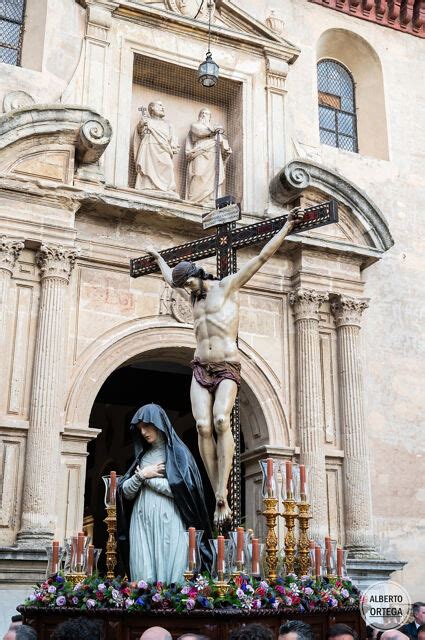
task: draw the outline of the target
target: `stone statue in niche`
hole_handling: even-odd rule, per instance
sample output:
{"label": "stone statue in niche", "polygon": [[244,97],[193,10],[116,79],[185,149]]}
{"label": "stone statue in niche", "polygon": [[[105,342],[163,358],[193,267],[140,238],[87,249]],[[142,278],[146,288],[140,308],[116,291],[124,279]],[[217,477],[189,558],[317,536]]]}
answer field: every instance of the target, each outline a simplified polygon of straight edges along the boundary
{"label": "stone statue in niche", "polygon": [[186,200],[195,203],[207,205],[214,205],[216,196],[216,184],[217,178],[216,171],[218,175],[218,196],[220,196],[225,177],[225,165],[232,152],[222,126],[211,124],[211,111],[205,106],[199,113],[197,122],[192,124],[186,140],[185,153],[187,163],[186,190]]}
{"label": "stone statue in niche", "polygon": [[134,161],[137,174],[135,188],[147,192],[162,194],[168,197],[179,198],[177,192],[174,172],[173,157],[179,152],[179,144],[172,125],[165,117],[165,110],[161,101],[154,101],[148,104],[148,110],[141,108],[142,114],[134,132],[133,145]]}

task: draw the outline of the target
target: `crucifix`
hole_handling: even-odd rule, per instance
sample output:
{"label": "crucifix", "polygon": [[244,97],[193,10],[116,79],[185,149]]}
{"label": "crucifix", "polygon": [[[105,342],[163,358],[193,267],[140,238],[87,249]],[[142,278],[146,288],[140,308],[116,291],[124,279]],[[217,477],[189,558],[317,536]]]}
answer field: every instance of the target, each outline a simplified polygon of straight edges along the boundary
{"label": "crucifix", "polygon": [[[130,275],[135,278],[161,270],[167,282],[175,287],[186,286],[186,281],[191,291],[196,325],[196,312],[202,323],[212,319],[211,328],[222,323],[216,338],[221,340],[223,336],[233,342],[237,352],[237,319],[233,324],[226,314],[213,318],[214,312],[208,310],[206,298],[210,297],[215,303],[213,308],[236,308],[232,297],[276,250],[288,233],[297,233],[332,223],[338,220],[337,202],[332,200],[296,212],[295,217],[291,213],[237,228],[236,222],[240,217],[240,207],[227,197],[217,200],[217,210],[204,215],[204,228],[216,227],[215,233],[181,245],[130,261]],[[228,491],[229,503],[227,505],[227,488],[216,491],[216,505],[215,522],[220,529],[231,519],[233,527],[240,525],[241,512],[240,421],[236,382],[231,405],[231,432],[233,439],[231,450],[233,454]],[[201,282],[203,270],[193,268],[194,278],[189,273],[184,284],[175,283],[170,268],[178,264],[185,266],[196,260],[216,255],[217,280]],[[212,436],[203,453],[200,443],[201,454],[214,489],[213,477],[222,473],[223,461],[220,457],[220,431],[218,425],[214,424],[217,435],[217,451],[214,465],[208,462],[206,454],[214,441]],[[237,272],[237,250],[259,243],[267,243],[258,257],[251,259]],[[198,385],[195,391],[201,394],[205,392],[197,383],[205,383],[202,370],[199,379],[194,367],[194,378],[191,389],[192,411],[198,426],[202,421],[197,418],[192,394],[193,384]],[[217,398],[217,389],[224,388],[224,384],[232,381],[220,379],[214,390]],[[196,334],[198,344],[194,362],[204,366],[198,359],[199,338]],[[216,363],[209,361],[205,364],[217,364],[228,365],[229,362]],[[236,374],[227,372],[228,376],[236,380]],[[196,281],[200,282],[200,291],[196,289]],[[225,355],[222,360],[233,360]],[[273,238],[280,242],[274,246]]]}

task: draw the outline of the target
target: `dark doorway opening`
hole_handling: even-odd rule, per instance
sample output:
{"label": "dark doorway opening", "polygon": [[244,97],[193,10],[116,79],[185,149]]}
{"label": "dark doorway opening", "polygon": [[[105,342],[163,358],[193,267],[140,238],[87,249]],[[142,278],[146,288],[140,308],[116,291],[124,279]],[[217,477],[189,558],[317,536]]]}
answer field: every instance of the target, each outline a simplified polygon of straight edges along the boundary
{"label": "dark doorway opening", "polygon": [[[124,474],[134,460],[133,448],[129,427],[131,419],[139,407],[153,401],[165,409],[177,433],[193,454],[200,470],[204,486],[206,500],[211,522],[215,504],[214,495],[198,451],[197,436],[190,403],[190,385],[192,372],[190,367],[175,363],[146,360],[121,367],[112,373],[104,383],[97,396],[91,412],[89,427],[103,430],[88,446],[88,453],[85,492],[85,518],[92,516],[94,527],[93,542],[96,548],[105,549],[107,537],[106,526],[103,521],[106,516],[104,501],[104,487],[102,476],[115,469],[119,475]],[[101,553],[98,570],[102,573],[106,571],[105,554]]]}

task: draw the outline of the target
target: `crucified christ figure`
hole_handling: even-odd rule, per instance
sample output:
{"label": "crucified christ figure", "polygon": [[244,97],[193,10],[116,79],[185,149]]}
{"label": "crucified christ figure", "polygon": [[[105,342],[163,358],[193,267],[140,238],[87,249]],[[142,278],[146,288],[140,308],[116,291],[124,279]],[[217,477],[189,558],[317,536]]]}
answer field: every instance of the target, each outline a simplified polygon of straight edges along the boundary
{"label": "crucified christ figure", "polygon": [[216,279],[192,262],[183,261],[171,269],[157,251],[151,248],[144,249],[155,258],[166,282],[187,300],[190,299],[193,307],[194,329],[197,344],[192,364],[193,374],[190,391],[192,410],[197,429],[199,450],[215,494],[216,506],[214,517],[215,524],[220,525],[231,518],[232,514],[227,499],[227,485],[231,470],[235,445],[231,431],[231,414],[240,384],[240,357],[237,344],[239,320],[239,291],[277,250],[303,215],[298,207],[289,212],[286,224],[263,248],[259,254],[245,263],[239,271],[220,280]]}

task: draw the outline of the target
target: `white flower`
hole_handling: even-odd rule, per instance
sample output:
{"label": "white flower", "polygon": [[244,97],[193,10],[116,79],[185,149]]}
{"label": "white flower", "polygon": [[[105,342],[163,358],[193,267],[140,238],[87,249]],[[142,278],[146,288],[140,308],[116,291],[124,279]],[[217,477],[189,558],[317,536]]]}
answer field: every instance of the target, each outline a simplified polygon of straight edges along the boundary
{"label": "white flower", "polygon": [[104,592],[106,589],[106,585],[104,583],[100,583],[97,587],[97,590],[101,592]]}
{"label": "white flower", "polygon": [[50,585],[47,590],[48,592],[48,593],[52,594],[56,592],[56,587],[54,585]]}

